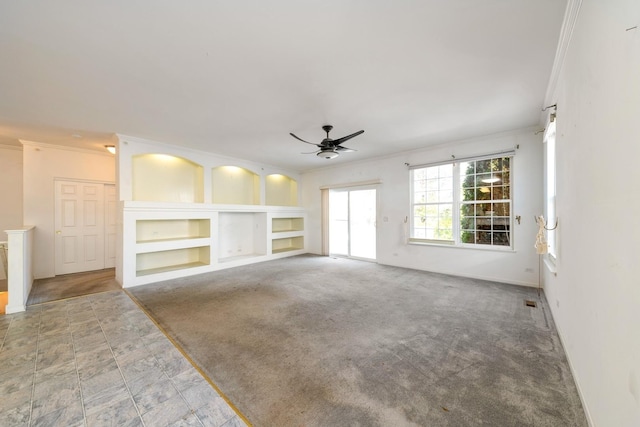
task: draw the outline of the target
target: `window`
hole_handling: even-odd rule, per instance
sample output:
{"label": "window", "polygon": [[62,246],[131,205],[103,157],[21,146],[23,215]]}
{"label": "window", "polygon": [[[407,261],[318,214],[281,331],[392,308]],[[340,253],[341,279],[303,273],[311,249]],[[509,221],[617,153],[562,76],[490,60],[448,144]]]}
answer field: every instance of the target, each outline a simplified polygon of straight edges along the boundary
{"label": "window", "polygon": [[466,246],[479,246],[512,247],[511,228],[512,219],[511,198],[511,167],[513,152],[487,157],[468,159],[450,163],[415,167],[411,169],[411,205],[412,210],[410,240],[414,242],[427,242]]}
{"label": "window", "polygon": [[548,230],[547,231],[548,255],[551,260],[555,261],[557,254],[557,247],[556,230],[554,228],[556,218],[556,128],[555,117],[553,117],[546,129],[544,140],[545,144],[546,171],[545,172],[546,184],[545,193],[546,197],[545,210],[545,216],[547,223]]}
{"label": "window", "polygon": [[430,240],[453,241],[453,223],[452,219],[453,207],[453,165],[449,164],[413,170],[413,211],[412,238]]}

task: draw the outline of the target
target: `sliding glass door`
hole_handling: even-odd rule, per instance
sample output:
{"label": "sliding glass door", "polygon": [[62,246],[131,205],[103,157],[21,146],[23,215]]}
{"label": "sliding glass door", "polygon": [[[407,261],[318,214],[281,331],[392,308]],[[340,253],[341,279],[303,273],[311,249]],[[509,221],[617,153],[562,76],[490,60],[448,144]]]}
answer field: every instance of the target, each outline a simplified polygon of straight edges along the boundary
{"label": "sliding glass door", "polygon": [[376,189],[341,189],[339,190],[331,190],[329,194],[329,254],[372,260],[376,260]]}

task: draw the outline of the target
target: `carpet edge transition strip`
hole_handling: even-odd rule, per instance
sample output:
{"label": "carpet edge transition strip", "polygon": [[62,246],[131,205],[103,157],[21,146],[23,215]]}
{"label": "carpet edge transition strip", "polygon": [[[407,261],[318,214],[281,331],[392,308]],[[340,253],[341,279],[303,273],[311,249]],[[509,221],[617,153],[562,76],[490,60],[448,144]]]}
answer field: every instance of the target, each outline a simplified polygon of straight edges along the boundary
{"label": "carpet edge transition strip", "polygon": [[245,422],[248,427],[254,426],[213,381],[193,360],[184,350],[167,332],[150,314],[138,299],[126,289],[122,288],[124,292],[156,326],[174,346],[196,370],[214,389],[236,414],[241,419]]}

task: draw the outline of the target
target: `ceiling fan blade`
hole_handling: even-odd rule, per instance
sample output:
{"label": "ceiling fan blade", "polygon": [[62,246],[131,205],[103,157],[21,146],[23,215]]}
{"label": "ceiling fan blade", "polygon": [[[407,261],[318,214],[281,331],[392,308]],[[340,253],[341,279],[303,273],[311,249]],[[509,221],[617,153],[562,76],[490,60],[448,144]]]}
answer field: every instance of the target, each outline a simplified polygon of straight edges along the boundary
{"label": "ceiling fan blade", "polygon": [[354,133],[350,135],[334,140],[333,141],[333,145],[335,146],[340,144],[350,139],[363,133],[364,133],[364,130],[360,130],[360,131]]}
{"label": "ceiling fan blade", "polygon": [[300,154],[315,154],[323,150],[316,150],[318,151],[310,152],[303,152]]}
{"label": "ceiling fan blade", "polygon": [[318,146],[317,144],[306,141],[296,136],[295,134],[291,133],[290,134],[291,136],[299,140],[300,141],[305,143],[314,145]]}
{"label": "ceiling fan blade", "polygon": [[341,146],[336,146],[335,149],[336,151],[343,152],[353,152],[357,151],[357,150]]}

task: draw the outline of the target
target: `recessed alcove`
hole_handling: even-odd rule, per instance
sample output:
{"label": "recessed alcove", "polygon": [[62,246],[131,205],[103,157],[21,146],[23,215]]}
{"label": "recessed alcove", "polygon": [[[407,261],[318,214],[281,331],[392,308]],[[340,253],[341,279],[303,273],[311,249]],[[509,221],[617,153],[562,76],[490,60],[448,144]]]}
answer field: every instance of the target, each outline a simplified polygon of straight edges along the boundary
{"label": "recessed alcove", "polygon": [[304,231],[304,218],[300,217],[288,218],[290,217],[273,217],[272,220],[272,233],[280,233],[296,231]]}
{"label": "recessed alcove", "polygon": [[191,203],[204,203],[204,180],[203,167],[189,160],[175,156],[153,153],[132,156],[132,199],[138,201],[174,202]]}
{"label": "recessed alcove", "polygon": [[256,205],[260,205],[260,177],[255,173],[247,169],[235,166],[220,166],[212,169],[211,173],[212,187],[212,203],[217,204],[229,204]]}
{"label": "recessed alcove", "polygon": [[220,212],[219,215],[218,243],[219,247],[219,262],[225,262],[266,255],[266,213],[236,212]]}
{"label": "recessed alcove", "polygon": [[136,220],[136,240],[138,243],[149,242],[168,241],[186,239],[193,239],[210,237],[210,219],[163,219],[159,220]]}
{"label": "recessed alcove", "polygon": [[297,181],[285,175],[279,174],[271,174],[266,177],[265,187],[266,199],[266,205],[277,206],[298,206],[298,194]]}
{"label": "recessed alcove", "polygon": [[304,248],[304,236],[295,236],[297,237],[283,238],[272,239],[272,254],[300,250]]}
{"label": "recessed alcove", "polygon": [[177,270],[188,269],[196,267],[205,266],[210,264],[210,246],[197,247],[142,253],[136,254],[136,277],[172,271]]}

